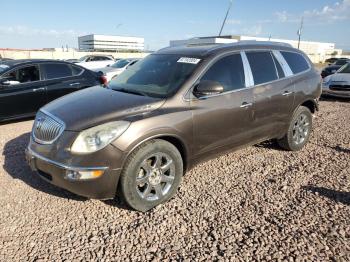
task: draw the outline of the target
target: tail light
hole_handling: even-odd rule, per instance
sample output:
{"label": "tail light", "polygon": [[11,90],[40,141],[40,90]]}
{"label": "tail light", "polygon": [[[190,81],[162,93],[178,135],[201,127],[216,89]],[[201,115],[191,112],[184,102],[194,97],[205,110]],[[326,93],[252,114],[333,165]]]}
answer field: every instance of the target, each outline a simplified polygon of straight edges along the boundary
{"label": "tail light", "polygon": [[106,76],[102,75],[103,76],[100,76],[99,80],[102,85],[107,85],[108,82]]}

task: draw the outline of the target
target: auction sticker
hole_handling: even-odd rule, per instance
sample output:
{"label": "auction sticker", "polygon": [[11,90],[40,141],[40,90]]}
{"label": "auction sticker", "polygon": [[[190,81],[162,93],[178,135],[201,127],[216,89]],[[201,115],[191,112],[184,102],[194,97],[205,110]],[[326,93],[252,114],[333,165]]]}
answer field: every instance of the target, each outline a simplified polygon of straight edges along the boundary
{"label": "auction sticker", "polygon": [[182,57],[176,62],[182,63],[197,64],[201,61],[201,59],[193,58],[186,57]]}

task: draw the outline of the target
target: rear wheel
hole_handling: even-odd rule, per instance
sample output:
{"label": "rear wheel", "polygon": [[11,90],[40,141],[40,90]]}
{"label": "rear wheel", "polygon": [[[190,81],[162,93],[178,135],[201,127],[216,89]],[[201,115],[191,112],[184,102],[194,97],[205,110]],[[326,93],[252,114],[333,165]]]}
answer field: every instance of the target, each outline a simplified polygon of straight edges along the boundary
{"label": "rear wheel", "polygon": [[181,181],[183,170],[183,164],[181,155],[175,146],[168,142],[163,140],[153,140],[142,145],[133,152],[127,160],[120,179],[120,184],[122,196],[124,198],[128,205],[137,210],[145,212],[154,207],[169,200],[176,192]]}
{"label": "rear wheel", "polygon": [[278,140],[279,145],[283,148],[292,151],[296,151],[301,150],[308,141],[311,133],[312,127],[312,115],[310,111],[307,107],[301,106],[295,112],[286,134],[282,139]]}

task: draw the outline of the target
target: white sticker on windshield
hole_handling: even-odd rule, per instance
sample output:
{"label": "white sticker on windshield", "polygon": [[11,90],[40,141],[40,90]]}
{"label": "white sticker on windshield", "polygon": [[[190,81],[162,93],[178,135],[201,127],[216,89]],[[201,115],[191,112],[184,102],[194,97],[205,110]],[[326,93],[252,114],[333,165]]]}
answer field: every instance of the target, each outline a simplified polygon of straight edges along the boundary
{"label": "white sticker on windshield", "polygon": [[8,65],[0,64],[0,68],[6,69],[10,67]]}
{"label": "white sticker on windshield", "polygon": [[176,62],[182,63],[197,64],[201,61],[201,59],[193,58],[186,57],[182,57]]}

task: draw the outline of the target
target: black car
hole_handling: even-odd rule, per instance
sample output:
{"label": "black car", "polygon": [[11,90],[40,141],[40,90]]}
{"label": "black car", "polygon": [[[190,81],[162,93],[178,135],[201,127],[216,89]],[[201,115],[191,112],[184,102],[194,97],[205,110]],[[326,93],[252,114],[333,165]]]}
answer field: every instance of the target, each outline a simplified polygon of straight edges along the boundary
{"label": "black car", "polygon": [[99,74],[74,64],[62,61],[52,60],[12,60],[10,61],[0,61],[0,122],[2,121],[34,116],[38,109],[53,100],[69,93],[89,87],[104,83],[104,78]]}
{"label": "black car", "polygon": [[324,68],[321,73],[322,78],[324,78],[328,76],[329,75],[333,74],[345,64],[350,62],[350,59],[338,59],[335,63],[329,66]]}
{"label": "black car", "polygon": [[335,63],[339,58],[331,57],[333,58],[329,58],[325,60],[326,63],[331,64]]}

